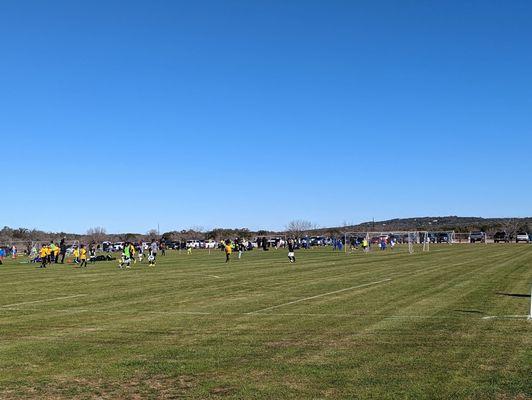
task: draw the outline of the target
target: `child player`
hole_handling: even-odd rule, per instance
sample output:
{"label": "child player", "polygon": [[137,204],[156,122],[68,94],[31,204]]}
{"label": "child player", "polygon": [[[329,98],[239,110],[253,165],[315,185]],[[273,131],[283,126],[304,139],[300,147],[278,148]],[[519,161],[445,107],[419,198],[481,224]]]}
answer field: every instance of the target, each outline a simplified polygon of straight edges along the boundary
{"label": "child player", "polygon": [[41,264],[40,268],[46,268],[47,260],[47,255],[48,257],[46,245],[43,244],[39,252],[39,256],[41,260]]}
{"label": "child player", "polygon": [[87,267],[87,248],[86,250],[85,245],[82,244],[80,247],[80,262],[81,260],[80,268],[85,267]]}
{"label": "child player", "polygon": [[130,249],[129,242],[125,242],[124,247],[122,252],[122,256],[119,264],[119,268],[123,268],[125,266],[128,270],[131,266],[131,253]]}
{"label": "child player", "polygon": [[295,251],[294,241],[291,239],[289,239],[288,244],[288,258],[290,263],[295,263],[296,261],[295,254],[294,249]]}
{"label": "child player", "polygon": [[79,264],[79,250],[77,246],[75,246],[73,252],[74,263],[77,264]]}
{"label": "child player", "polygon": [[226,263],[229,262],[231,253],[232,253],[232,249],[231,244],[229,240],[226,240],[225,247],[224,247],[226,258]]}

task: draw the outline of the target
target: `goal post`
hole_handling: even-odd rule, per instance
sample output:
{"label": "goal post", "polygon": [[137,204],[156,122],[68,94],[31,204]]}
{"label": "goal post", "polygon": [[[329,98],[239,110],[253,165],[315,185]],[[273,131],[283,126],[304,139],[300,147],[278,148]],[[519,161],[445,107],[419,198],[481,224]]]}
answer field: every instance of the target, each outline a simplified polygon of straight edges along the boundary
{"label": "goal post", "polygon": [[354,232],[344,232],[343,234],[345,246],[345,253],[348,254],[356,250],[363,240],[367,240],[369,245],[381,243],[383,241],[387,244],[391,244],[393,240],[393,244],[407,244],[409,253],[411,254],[415,252],[415,245],[422,245],[422,251],[430,251],[429,236],[427,231],[356,231]]}

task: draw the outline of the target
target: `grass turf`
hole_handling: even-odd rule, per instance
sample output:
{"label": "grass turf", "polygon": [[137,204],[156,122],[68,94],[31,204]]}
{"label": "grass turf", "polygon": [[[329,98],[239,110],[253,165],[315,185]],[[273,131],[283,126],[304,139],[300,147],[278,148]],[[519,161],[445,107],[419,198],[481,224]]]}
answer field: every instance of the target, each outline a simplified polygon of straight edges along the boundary
{"label": "grass turf", "polygon": [[345,254],[326,249],[299,250],[297,265],[288,264],[285,250],[252,251],[226,265],[222,252],[195,251],[192,255],[172,251],[160,258],[155,269],[139,263],[130,270],[119,270],[115,262],[98,263],[82,270],[69,265],[54,265],[45,270],[7,259],[0,269],[0,399],[34,398],[215,398],[270,399],[274,398],[447,399],[532,399],[531,322],[523,318],[484,318],[494,316],[522,316],[528,313],[532,275],[532,245],[475,245],[433,246],[430,252],[409,255],[405,246],[384,252]]}

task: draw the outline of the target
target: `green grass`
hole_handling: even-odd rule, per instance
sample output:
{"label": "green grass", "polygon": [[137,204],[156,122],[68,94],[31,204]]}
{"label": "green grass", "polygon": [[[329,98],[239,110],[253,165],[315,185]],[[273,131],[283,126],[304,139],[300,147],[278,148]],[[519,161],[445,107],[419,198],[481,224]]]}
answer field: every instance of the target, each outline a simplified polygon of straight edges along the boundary
{"label": "green grass", "polygon": [[220,252],[195,251],[191,256],[172,251],[153,268],[138,263],[132,270],[118,270],[116,262],[100,263],[82,270],[65,265],[41,270],[34,265],[8,260],[0,269],[0,399],[35,398],[74,399],[119,398],[199,398],[281,399],[326,398],[394,399],[532,399],[531,322],[523,318],[483,318],[490,316],[527,315],[532,274],[532,245],[444,245],[432,247],[430,252],[409,255],[404,247],[392,251],[341,255],[327,248],[297,252],[298,264],[288,264],[285,251],[252,251],[226,265]]}

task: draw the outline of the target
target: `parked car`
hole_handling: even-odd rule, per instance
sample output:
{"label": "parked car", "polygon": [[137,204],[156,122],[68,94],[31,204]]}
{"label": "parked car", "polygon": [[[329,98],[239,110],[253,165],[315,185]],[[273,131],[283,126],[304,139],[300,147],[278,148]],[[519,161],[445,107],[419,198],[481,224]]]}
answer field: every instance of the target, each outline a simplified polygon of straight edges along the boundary
{"label": "parked car", "polygon": [[165,242],[168,249],[172,249],[177,250],[180,248],[180,243],[177,241],[167,241]]}
{"label": "parked car", "polygon": [[186,245],[187,248],[200,248],[200,241],[198,240],[187,240]]}
{"label": "parked car", "polygon": [[432,243],[436,243],[437,242],[437,238],[438,238],[437,234],[433,233],[428,233],[428,238],[427,236],[428,242]]}
{"label": "parked car", "polygon": [[483,242],[485,238],[485,236],[484,232],[480,231],[474,231],[470,233],[470,243],[481,242]]}
{"label": "parked car", "polygon": [[516,236],[516,243],[518,243],[522,241],[528,243],[530,242],[530,239],[528,233],[524,232],[518,232]]}
{"label": "parked car", "polygon": [[497,243],[503,242],[508,243],[510,242],[510,236],[504,231],[498,231],[500,232],[496,232],[494,236],[494,242]]}
{"label": "parked car", "polygon": [[449,243],[450,239],[449,234],[447,233],[438,233],[436,236],[436,242],[439,243]]}
{"label": "parked car", "polygon": [[124,249],[124,242],[115,242],[117,243],[113,243],[111,247],[111,251],[116,251],[114,252],[120,251]]}
{"label": "parked car", "polygon": [[204,245],[206,249],[215,249],[217,245],[215,241],[213,240],[208,240],[204,242]]}

